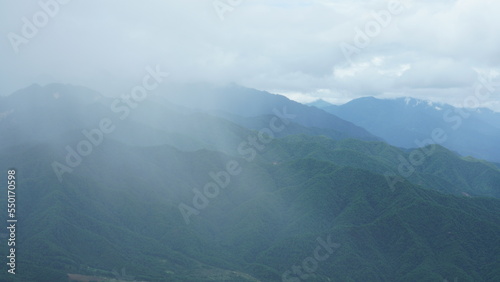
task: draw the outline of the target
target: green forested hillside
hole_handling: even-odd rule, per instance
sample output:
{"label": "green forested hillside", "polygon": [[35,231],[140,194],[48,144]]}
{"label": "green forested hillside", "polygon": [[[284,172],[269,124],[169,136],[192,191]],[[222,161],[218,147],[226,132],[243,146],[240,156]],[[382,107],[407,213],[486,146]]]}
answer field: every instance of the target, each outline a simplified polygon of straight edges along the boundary
{"label": "green forested hillside", "polygon": [[[433,145],[422,148],[405,150],[394,147],[382,142],[368,142],[352,139],[334,140],[319,136],[298,135],[277,140],[272,144],[269,153],[265,154],[266,160],[281,159],[314,158],[329,161],[339,165],[361,168],[383,175],[390,172],[389,183],[397,183],[406,178],[415,184],[447,193],[461,195],[500,197],[500,170],[493,164],[469,157],[462,157],[438,145]],[[414,151],[421,155],[422,159],[411,159]]]}
{"label": "green forested hillside", "polygon": [[[499,273],[500,204],[496,199],[464,197],[444,194],[415,186],[409,182],[398,183],[395,192],[389,190],[384,176],[365,170],[311,157],[266,161],[264,156],[273,153],[271,149],[261,158],[252,162],[211,151],[183,152],[171,147],[139,148],[108,141],[99,153],[94,154],[62,183],[57,181],[46,162],[50,162],[48,148],[39,146],[16,156],[20,179],[19,186],[19,270],[18,281],[66,281],[67,272],[113,278],[113,269],[124,269],[137,280],[152,281],[253,281],[247,274],[261,281],[281,281],[284,273],[310,256],[317,246],[319,238],[334,241],[336,248],[326,261],[319,262],[311,281],[421,281],[438,281],[450,277],[459,277],[459,281],[497,281]],[[185,223],[177,205],[182,202],[192,206],[193,188],[201,189],[210,179],[209,172],[218,172],[232,159],[240,162],[242,171],[197,215],[192,215],[190,225]],[[284,150],[295,150],[285,139],[275,141]]]}
{"label": "green forested hillside", "polygon": [[[267,113],[252,117],[182,108],[158,101],[145,103],[124,120],[114,119],[102,102],[86,104],[85,110],[79,109],[70,100],[27,106],[0,122],[0,131],[13,139],[0,144],[0,171],[16,170],[16,215],[18,219],[16,245],[17,275],[0,272],[0,281],[66,281],[70,279],[108,281],[437,281],[457,279],[461,281],[500,281],[500,204],[499,195],[500,171],[497,166],[484,161],[462,157],[439,146],[417,149],[426,157],[415,165],[415,150],[403,150],[378,141],[347,139],[351,134],[335,126],[327,128],[312,127]],[[76,149],[85,137],[81,130],[91,130],[108,116],[117,129],[101,138],[88,154],[61,175],[54,170],[55,161],[67,165],[78,157],[69,154],[68,146]],[[57,110],[64,106],[64,111],[30,120],[22,116],[23,111]],[[413,163],[413,169],[400,166],[405,159]],[[2,244],[2,253],[8,255],[8,244]],[[4,239],[10,236],[4,228],[0,235]],[[7,199],[2,197],[2,206],[7,207]],[[1,218],[5,223],[8,216],[5,212]]]}

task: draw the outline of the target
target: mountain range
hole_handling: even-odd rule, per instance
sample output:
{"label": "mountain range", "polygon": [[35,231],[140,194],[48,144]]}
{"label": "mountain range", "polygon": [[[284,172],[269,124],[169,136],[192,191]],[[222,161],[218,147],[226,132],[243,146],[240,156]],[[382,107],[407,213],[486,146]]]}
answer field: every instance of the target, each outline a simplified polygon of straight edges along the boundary
{"label": "mountain range", "polygon": [[[111,281],[424,281],[498,281],[500,277],[500,169],[495,164],[447,149],[448,143],[420,146],[401,146],[370,128],[324,109],[303,105],[278,95],[234,85],[219,87],[200,84],[188,85],[167,85],[134,104],[115,97],[106,97],[88,88],[70,85],[52,84],[46,86],[32,85],[0,99],[0,170],[16,169],[17,178],[17,274],[13,276],[5,272],[0,275],[2,281],[80,281],[90,280]],[[7,245],[3,244],[2,252],[7,255]],[[8,237],[5,229],[0,237]]]}
{"label": "mountain range", "polygon": [[464,156],[470,156],[495,162],[500,164],[500,151],[495,149],[500,142],[500,114],[486,108],[459,108],[446,104],[430,102],[413,98],[379,99],[372,97],[357,98],[343,105],[333,105],[323,101],[313,105],[364,128],[373,134],[382,138],[391,145],[407,148],[416,148],[426,144],[425,140],[432,140],[433,131],[437,129],[443,131],[447,137],[441,142],[435,142]]}

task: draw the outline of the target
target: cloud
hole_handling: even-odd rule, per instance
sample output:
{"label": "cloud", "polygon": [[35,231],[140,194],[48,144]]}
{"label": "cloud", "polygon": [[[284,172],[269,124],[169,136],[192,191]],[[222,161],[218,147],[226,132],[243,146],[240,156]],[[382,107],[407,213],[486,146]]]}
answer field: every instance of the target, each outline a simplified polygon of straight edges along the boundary
{"label": "cloud", "polygon": [[[373,20],[373,13],[387,9],[388,1],[263,0],[243,1],[225,14],[223,22],[218,17],[211,0],[164,1],[154,0],[145,2],[109,0],[96,2],[74,0],[62,6],[60,10],[27,44],[21,45],[18,55],[14,53],[6,34],[13,32],[19,34],[22,28],[22,16],[30,19],[40,8],[36,2],[10,1],[0,13],[5,24],[0,27],[0,33],[5,35],[0,45],[3,54],[7,54],[0,70],[0,75],[10,78],[0,86],[0,93],[8,94],[33,82],[58,82],[82,84],[110,95],[118,95],[139,80],[145,66],[159,64],[171,73],[170,79],[177,81],[206,81],[214,83],[236,82],[246,86],[283,93],[293,93],[300,100],[322,97],[337,101],[344,101],[366,95],[384,96],[410,94],[451,102],[450,96],[463,97],[474,82],[474,68],[498,70],[500,65],[500,36],[497,31],[500,21],[495,11],[500,10],[500,2],[491,0],[429,1],[408,0],[402,13],[392,16],[390,24],[382,29],[359,54],[352,63],[345,58],[340,48],[341,43],[353,44],[357,28],[363,29],[367,22]],[[492,95],[492,106],[499,96]]]}

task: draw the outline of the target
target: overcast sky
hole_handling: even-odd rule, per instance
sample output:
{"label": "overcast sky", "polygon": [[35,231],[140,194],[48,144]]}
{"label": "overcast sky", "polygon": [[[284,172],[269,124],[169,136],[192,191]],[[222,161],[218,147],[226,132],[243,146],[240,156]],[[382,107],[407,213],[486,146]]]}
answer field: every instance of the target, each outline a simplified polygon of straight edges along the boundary
{"label": "overcast sky", "polygon": [[[117,95],[129,88],[144,75],[146,65],[160,65],[162,70],[170,72],[170,81],[204,81],[220,84],[234,82],[245,86],[282,94],[302,102],[322,98],[334,103],[343,103],[357,97],[374,96],[383,98],[407,96],[462,105],[467,97],[473,95],[481,73],[500,80],[500,0],[466,0],[406,1],[388,6],[389,1],[337,0],[220,0],[151,0],[143,1],[105,0],[95,1],[71,0],[64,4],[50,0],[31,1],[25,0],[14,1],[0,0],[1,34],[0,94],[5,95],[34,82],[41,83],[58,82],[84,85],[108,95]],[[500,110],[500,84],[487,99],[481,100],[481,105]],[[40,3],[56,3],[57,9],[46,17]],[[37,31],[25,34],[29,24],[34,24]],[[49,12],[56,7],[49,4]]]}

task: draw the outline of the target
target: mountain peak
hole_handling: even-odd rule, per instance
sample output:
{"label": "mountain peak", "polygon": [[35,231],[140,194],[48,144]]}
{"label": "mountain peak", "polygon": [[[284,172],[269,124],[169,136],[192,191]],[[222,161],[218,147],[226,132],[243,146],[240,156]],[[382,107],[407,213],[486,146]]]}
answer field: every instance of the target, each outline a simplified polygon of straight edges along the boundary
{"label": "mountain peak", "polygon": [[322,108],[328,107],[334,105],[322,99],[318,99],[313,102],[305,104],[309,106],[313,106],[321,109]]}

